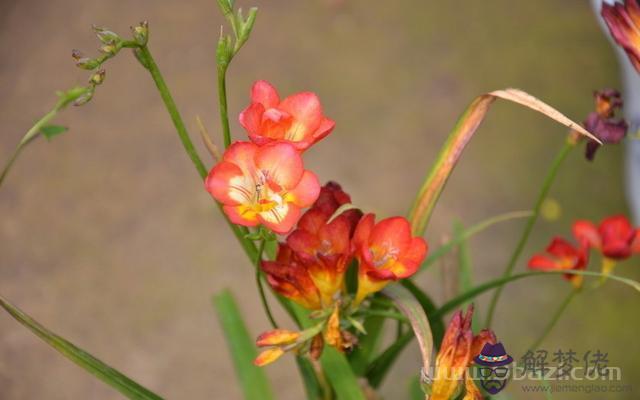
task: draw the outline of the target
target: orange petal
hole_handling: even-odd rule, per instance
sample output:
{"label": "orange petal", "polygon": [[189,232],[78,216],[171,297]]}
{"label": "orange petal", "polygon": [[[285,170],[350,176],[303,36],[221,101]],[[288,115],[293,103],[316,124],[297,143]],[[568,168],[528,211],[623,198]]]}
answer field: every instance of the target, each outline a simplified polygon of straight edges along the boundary
{"label": "orange petal", "polygon": [[371,233],[369,240],[370,246],[382,249],[388,252],[393,252],[397,254],[405,252],[408,248],[411,242],[411,228],[409,223],[404,217],[391,217],[382,220],[376,224]]}
{"label": "orange petal", "polygon": [[307,170],[305,170],[298,184],[288,193],[291,197],[293,202],[300,207],[309,207],[317,199],[320,192],[320,184],[315,174]]}
{"label": "orange petal", "polygon": [[250,142],[245,142],[239,141],[231,144],[223,154],[223,160],[237,165],[243,172],[244,176],[252,176],[255,170],[255,157],[258,147],[254,144]]}
{"label": "orange petal", "polygon": [[255,344],[259,347],[269,346],[286,345],[294,343],[300,336],[299,332],[292,331],[284,329],[276,329],[269,331],[265,332],[258,336]]}
{"label": "orange petal", "polygon": [[602,245],[600,237],[598,230],[595,225],[591,222],[586,220],[579,220],[573,223],[572,229],[574,237],[580,242],[585,242],[591,247],[598,249],[600,249]]}
{"label": "orange petal", "polygon": [[254,365],[261,367],[271,363],[275,361],[279,358],[284,354],[284,350],[278,347],[272,348],[266,350],[259,354],[257,358],[253,361]]}
{"label": "orange petal", "polygon": [[218,201],[226,205],[233,205],[246,204],[252,202],[254,194],[253,191],[252,181],[244,175],[241,169],[235,164],[226,161],[222,161],[212,168],[205,181],[205,186],[208,192]]}
{"label": "orange petal", "polygon": [[293,141],[300,141],[305,139],[319,128],[323,118],[322,110],[318,96],[314,93],[310,92],[302,92],[290,96],[284,99],[280,104],[278,108],[290,114],[294,119],[291,130],[287,135],[286,139]]}

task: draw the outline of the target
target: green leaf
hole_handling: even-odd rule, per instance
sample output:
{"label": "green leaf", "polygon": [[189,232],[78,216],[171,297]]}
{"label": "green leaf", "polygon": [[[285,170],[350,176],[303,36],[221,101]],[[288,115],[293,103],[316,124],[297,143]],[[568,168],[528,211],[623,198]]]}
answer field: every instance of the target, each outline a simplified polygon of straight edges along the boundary
{"label": "green leaf", "polygon": [[41,133],[47,140],[51,140],[54,136],[58,135],[67,131],[68,129],[67,127],[56,125],[47,125],[40,128]]}
{"label": "green leaf", "polygon": [[530,217],[533,213],[530,211],[514,211],[495,216],[482,221],[468,228],[460,235],[455,237],[432,252],[423,263],[418,272],[422,271],[434,263],[441,257],[447,254],[457,246],[466,241],[475,235],[499,223],[505,222],[517,219]]}
{"label": "green leaf", "polygon": [[367,400],[358,382],[358,379],[344,355],[334,348],[326,345],[320,360],[323,370],[335,392],[338,400]]}
{"label": "green leaf", "polygon": [[445,329],[445,325],[443,319],[436,316],[437,308],[429,296],[410,279],[405,279],[400,282],[404,287],[410,291],[420,304],[428,317],[432,332],[435,348],[439,349],[440,345]]}
{"label": "green leaf", "polygon": [[[454,237],[456,238],[460,238],[457,255],[458,255],[458,271],[459,283],[458,294],[466,292],[473,287],[473,275],[470,255],[466,239],[461,237],[464,233],[464,225],[459,221],[454,221],[453,227]],[[475,332],[479,332],[482,328],[479,310],[476,310],[474,317],[472,320],[472,330]],[[466,306],[472,302],[468,302],[463,305]]]}
{"label": "green leaf", "polygon": [[425,398],[425,393],[422,388],[419,376],[415,376],[411,378],[409,385],[409,399],[412,400],[424,400]]}
{"label": "green leaf", "polygon": [[224,333],[227,343],[228,348],[234,364],[237,376],[240,382],[246,400],[267,400],[273,398],[272,391],[264,371],[259,367],[253,366],[253,361],[257,356],[257,351],[254,342],[249,334],[234,298],[230,291],[224,290],[214,297],[213,301],[219,321]]}
{"label": "green leaf", "polygon": [[4,298],[0,296],[0,304],[10,315],[44,341],[64,356],[96,377],[118,391],[129,399],[144,400],[150,399],[155,400],[163,399],[126,376],[65,339],[50,331],[8,301]]}
{"label": "green leaf", "polygon": [[566,270],[560,271],[540,271],[523,273],[517,274],[507,277],[498,278],[477,286],[444,304],[436,313],[439,318],[454,310],[483,293],[499,286],[521,279],[529,277],[547,275],[570,274],[600,277],[607,277],[611,279],[630,286],[640,292],[640,283],[631,279],[613,275],[608,275],[596,272],[588,271]]}
{"label": "green leaf", "polygon": [[316,376],[316,374],[312,364],[307,358],[300,356],[296,357],[296,361],[300,374],[302,377],[306,395],[308,400],[318,400],[321,398],[322,392]]}
{"label": "green leaf", "polygon": [[[384,317],[374,316],[369,316],[365,319],[364,328],[367,334],[362,337],[357,347],[348,357],[352,368],[355,373],[360,376],[363,376],[367,370],[367,367],[378,345],[384,325],[385,319]],[[372,310],[378,310],[386,308],[374,302],[371,307]]]}
{"label": "green leaf", "polygon": [[430,369],[433,352],[433,339],[430,324],[423,308],[419,302],[408,289],[398,284],[390,284],[383,289],[382,293],[391,299],[399,310],[408,318],[418,343],[422,358],[422,367],[424,371],[429,371]]}
{"label": "green leaf", "polygon": [[[329,346],[325,346],[320,360],[323,371],[336,394],[338,400],[367,400],[358,382],[357,377],[344,354]],[[313,326],[314,322],[308,317],[308,312],[296,304],[292,303],[292,308],[296,318],[304,329]]]}
{"label": "green leaf", "polygon": [[409,331],[404,334],[370,363],[365,374],[369,382],[372,387],[378,387],[403,349],[413,340],[413,332]]}
{"label": "green leaf", "polygon": [[571,120],[550,106],[536,98],[520,90],[510,88],[503,90],[499,90],[484,94],[476,98],[469,106],[457,122],[440,151],[427,176],[415,200],[409,216],[414,234],[419,236],[423,235],[434,208],[443,189],[454,168],[462,155],[465,148],[483,121],[492,103],[497,99],[507,100],[534,110],[600,143],[598,139],[586,130],[579,124]]}

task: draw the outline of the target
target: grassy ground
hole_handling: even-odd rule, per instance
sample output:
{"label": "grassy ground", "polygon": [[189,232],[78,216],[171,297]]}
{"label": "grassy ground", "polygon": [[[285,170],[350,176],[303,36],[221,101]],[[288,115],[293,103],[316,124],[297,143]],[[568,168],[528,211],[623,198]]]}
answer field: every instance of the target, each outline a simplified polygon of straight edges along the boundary
{"label": "grassy ground", "polygon": [[[0,192],[0,291],[46,325],[162,394],[174,399],[241,398],[224,344],[210,305],[211,294],[227,286],[235,290],[254,334],[269,326],[260,309],[248,263],[234,242],[182,150],[149,77],[127,53],[107,65],[107,79],[89,106],[69,110],[59,119],[72,130],[50,143],[39,139],[24,154]],[[307,154],[307,163],[323,180],[338,179],[360,206],[386,216],[405,213],[429,165],[456,118],[475,96],[489,89],[522,87],[580,121],[592,107],[591,90],[618,85],[614,56],[596,25],[588,5],[582,0],[519,2],[503,0],[451,2],[336,0],[257,1],[261,9],[252,39],[232,65],[228,84],[231,115],[246,105],[249,87],[255,79],[269,79],[285,93],[312,89],[320,94],[327,114],[337,121],[335,133]],[[123,32],[143,18],[151,23],[151,46],[193,134],[196,130],[195,117],[199,114],[213,133],[217,133],[214,50],[221,21],[213,0],[147,1],[14,0],[0,3],[0,119],[4,128],[0,140],[0,159],[6,159],[24,131],[55,101],[53,92],[86,80],[86,74],[72,67],[71,48],[95,49],[90,26],[93,22]],[[427,236],[434,248],[456,218],[469,224],[502,212],[530,208],[545,169],[564,139],[565,130],[529,111],[498,103],[465,155],[438,206]],[[608,351],[609,365],[623,368],[623,384],[640,380],[637,362],[637,293],[612,283],[598,291],[580,295],[544,346],[547,350]],[[0,313],[0,399],[116,399],[118,395],[55,353],[7,316]],[[600,218],[612,212],[626,212],[621,184],[622,148],[604,148],[593,165],[586,162],[578,151],[570,157],[552,192],[564,210],[560,221],[539,223],[526,256],[541,248],[554,233],[568,234],[572,218]],[[497,315],[496,332],[514,357],[521,357],[570,287],[558,278],[539,278],[507,287]],[[513,222],[490,231],[470,243],[477,281],[494,278],[503,269],[522,223]],[[386,398],[404,398],[409,377],[418,372],[417,352],[407,351],[382,390]],[[281,399],[300,399],[302,391],[291,359],[268,371]],[[443,301],[441,275],[434,267],[419,280]],[[620,274],[640,277],[637,260],[617,269]],[[515,382],[506,391],[514,398],[528,398]],[[616,393],[597,398],[630,399],[638,395]],[[561,395],[553,398],[583,399],[585,394]],[[244,136],[233,116],[233,129],[237,138]],[[516,268],[524,270],[526,255]]]}

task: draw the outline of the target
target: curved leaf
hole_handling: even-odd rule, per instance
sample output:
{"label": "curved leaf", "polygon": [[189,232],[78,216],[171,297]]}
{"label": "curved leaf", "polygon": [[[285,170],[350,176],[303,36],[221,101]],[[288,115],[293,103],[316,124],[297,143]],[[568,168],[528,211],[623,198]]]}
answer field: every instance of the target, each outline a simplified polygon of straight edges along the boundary
{"label": "curved leaf", "polygon": [[65,339],[50,331],[8,301],[4,298],[0,296],[0,305],[15,319],[64,356],[96,377],[118,391],[129,399],[144,400],[162,400],[162,398],[126,376]]}
{"label": "curved leaf", "polygon": [[414,234],[419,236],[423,235],[434,207],[448,179],[459,159],[464,149],[484,119],[492,103],[499,98],[519,104],[538,112],[600,143],[598,139],[578,124],[542,101],[518,89],[506,89],[487,93],[476,98],[461,117],[452,131],[440,152],[416,198],[409,216]]}

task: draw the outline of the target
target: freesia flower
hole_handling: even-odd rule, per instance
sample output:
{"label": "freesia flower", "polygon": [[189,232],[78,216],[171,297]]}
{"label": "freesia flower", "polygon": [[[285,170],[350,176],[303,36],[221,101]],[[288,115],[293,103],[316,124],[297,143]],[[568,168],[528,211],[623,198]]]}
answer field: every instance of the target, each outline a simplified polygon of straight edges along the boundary
{"label": "freesia flower", "polygon": [[278,250],[276,261],[262,261],[261,268],[265,273],[267,277],[267,281],[272,288],[281,295],[294,301],[305,308],[312,310],[317,310],[322,308],[322,304],[319,291],[310,276],[306,268],[296,255],[287,244],[281,243]]}
{"label": "freesia flower", "polygon": [[300,263],[302,263],[320,293],[323,305],[332,305],[335,295],[343,289],[344,274],[349,263],[353,259],[350,242],[357,224],[362,214],[359,210],[352,209],[344,212],[329,221],[333,214],[341,205],[351,203],[350,198],[337,183],[331,182],[322,187],[320,195],[312,207],[300,219],[296,229],[287,237],[287,243],[291,250],[295,252]]}
{"label": "freesia flower", "polygon": [[609,4],[605,2],[602,3],[601,15],[605,21],[614,40],[623,48],[631,62],[638,71],[640,71],[640,6],[636,0],[625,0],[624,3],[619,3]]}
{"label": "freesia flower", "polygon": [[622,215],[618,215],[605,218],[597,228],[592,222],[584,220],[576,221],[573,226],[573,231],[576,238],[586,241],[590,247],[594,248],[602,252],[604,257],[614,260],[623,260],[630,257],[633,254],[640,253],[640,229],[634,228],[626,217]]}
{"label": "freesia flower", "polygon": [[410,224],[404,217],[393,217],[382,220],[376,224],[374,214],[367,214],[360,221],[356,229],[353,240],[354,250],[359,261],[358,288],[354,304],[359,304],[367,295],[379,291],[390,282],[409,277],[416,272],[427,254],[427,243],[422,237],[412,237]]}
{"label": "freesia flower", "polygon": [[319,195],[320,186],[316,177],[313,173],[304,169],[302,159],[294,147],[288,143],[278,142],[259,147],[255,143],[245,142],[235,142],[225,152],[222,159],[210,172],[205,183],[206,188],[216,200],[223,204],[223,210],[233,223],[246,226],[255,226],[261,224],[277,233],[288,233],[300,217],[301,209],[312,204]]}
{"label": "freesia flower", "polygon": [[320,194],[314,204],[300,219],[296,228],[287,238],[286,243],[280,244],[276,261],[262,261],[262,268],[267,274],[268,281],[276,291],[309,309],[320,309],[330,306],[334,303],[337,294],[343,290],[344,274],[348,265],[352,258],[351,239],[361,214],[360,210],[350,209],[329,220],[341,205],[350,203],[350,198],[337,183],[330,182],[321,188]]}
{"label": "freesia flower", "polygon": [[[585,241],[580,240],[581,244],[577,246],[560,237],[554,237],[546,249],[546,253],[534,255],[529,261],[528,266],[530,269],[534,269],[546,271],[552,270],[582,270],[586,269],[589,255],[588,251],[588,247]],[[574,274],[564,274],[565,279],[569,280],[577,289],[582,285],[582,276]]]}
{"label": "freesia flower", "polygon": [[[615,144],[620,142],[626,136],[628,125],[624,119],[616,117],[616,113],[622,108],[623,102],[619,92],[612,89],[606,89],[594,92],[596,110],[588,115],[587,119],[583,123],[585,128],[592,133],[605,144]],[[593,160],[597,149],[602,145],[593,140],[588,140],[586,148],[586,156],[588,160]]]}
{"label": "freesia flower", "polygon": [[314,92],[303,92],[292,95],[281,101],[276,89],[269,83],[261,80],[254,83],[251,92],[251,104],[240,113],[239,119],[240,123],[247,131],[251,140],[256,144],[261,145],[277,141],[285,141],[294,145],[296,149],[303,151],[326,136],[333,130],[335,122],[325,117],[318,97]]}
{"label": "freesia flower", "polygon": [[467,368],[473,363],[473,357],[479,353],[486,343],[496,344],[495,334],[490,330],[484,330],[474,337],[471,326],[474,308],[471,304],[464,316],[460,310],[454,314],[447,328],[439,351],[436,358],[435,375],[431,391],[431,400],[447,400],[453,398],[459,391],[464,381],[466,392],[464,399],[470,400],[482,399],[481,394],[467,373]]}

